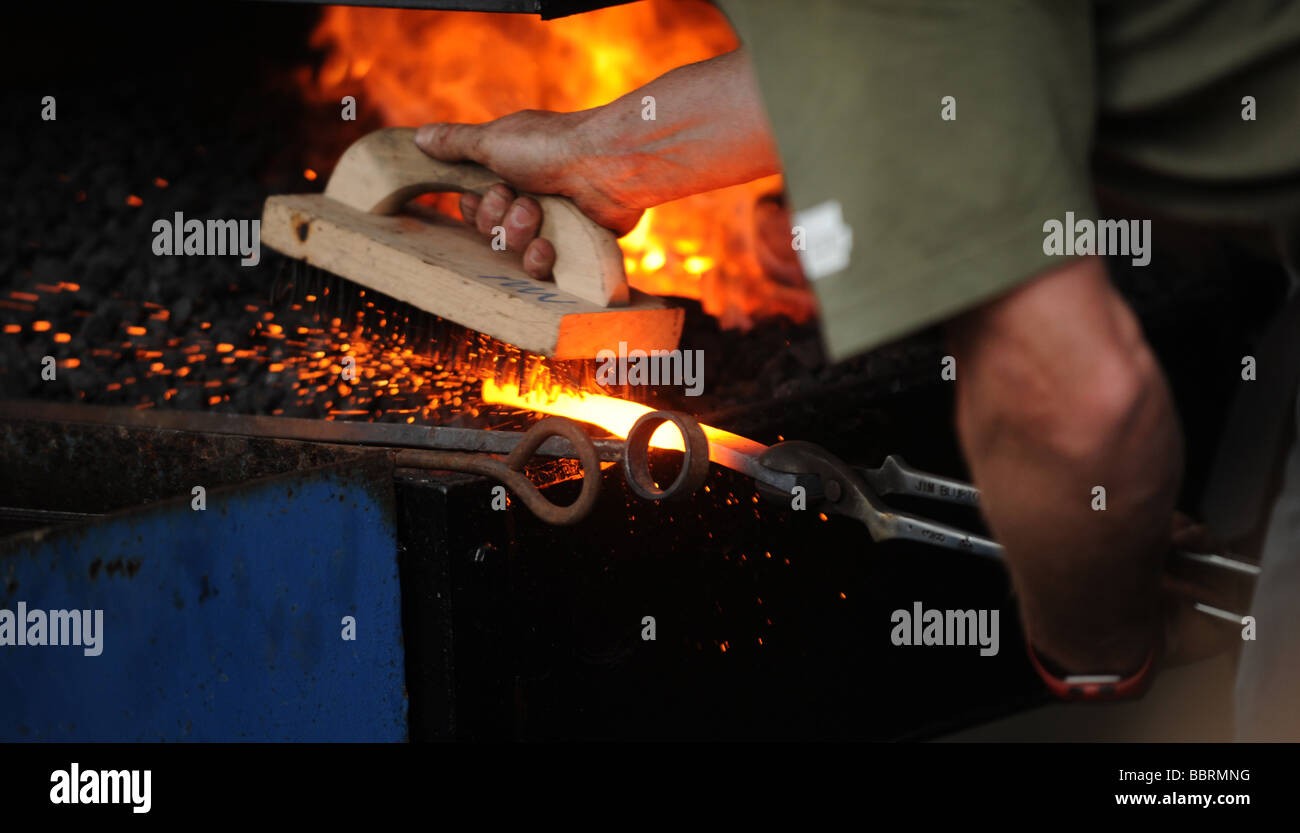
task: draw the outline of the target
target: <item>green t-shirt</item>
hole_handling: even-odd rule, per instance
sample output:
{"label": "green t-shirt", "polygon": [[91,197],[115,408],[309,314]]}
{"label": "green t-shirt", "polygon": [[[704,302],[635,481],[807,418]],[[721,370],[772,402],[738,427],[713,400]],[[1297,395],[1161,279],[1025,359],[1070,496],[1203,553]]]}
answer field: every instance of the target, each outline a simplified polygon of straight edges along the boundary
{"label": "green t-shirt", "polygon": [[953,315],[1064,263],[1061,255],[1045,253],[1047,220],[1143,218],[1098,216],[1095,185],[1160,214],[1214,222],[1279,223],[1300,215],[1300,3],[1268,0],[1123,0],[1091,3],[1080,0],[718,0],[749,51],[780,149],[796,224],[807,222],[805,245],[818,244],[817,260],[801,255],[821,306],[823,332],[832,359],[856,354]]}

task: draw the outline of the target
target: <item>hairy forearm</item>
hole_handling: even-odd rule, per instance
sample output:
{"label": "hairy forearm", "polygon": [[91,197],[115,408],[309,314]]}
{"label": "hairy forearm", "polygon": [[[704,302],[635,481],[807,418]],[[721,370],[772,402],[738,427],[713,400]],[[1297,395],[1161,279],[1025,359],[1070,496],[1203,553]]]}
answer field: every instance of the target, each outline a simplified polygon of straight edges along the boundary
{"label": "hairy forearm", "polygon": [[[1168,545],[1169,522],[1182,472],[1181,435],[1167,385],[1130,311],[1110,288],[1099,261],[1073,263],[1067,276],[1048,277],[967,317],[952,330],[958,361],[957,428],[992,531],[1004,546],[1029,636],[1040,651],[1073,672],[1121,671],[1138,667],[1160,631],[1157,605],[1162,557]],[[1095,488],[1105,489],[1105,508],[1101,510]]]}
{"label": "hairy forearm", "polygon": [[[624,203],[644,208],[699,192],[741,183],[779,172],[780,162],[760,94],[743,48],[705,61],[681,67],[608,104],[576,115],[579,141],[586,151],[585,162],[598,168],[609,187]],[[645,96],[654,97],[654,119],[646,118]]]}
{"label": "hairy forearm", "polygon": [[689,195],[748,181],[778,172],[781,165],[746,53],[739,50],[702,62],[681,67],[604,106],[572,113],[525,109],[482,124],[432,123],[421,126],[413,140],[424,153],[446,162],[474,161],[492,170],[512,186],[494,185],[485,196],[466,194],[461,197],[460,213],[486,237],[498,226],[505,227],[507,248],[522,253],[524,270],[536,279],[548,276],[555,261],[553,244],[539,237],[541,209],[527,193],[566,195],[590,218],[621,235],[633,230],[647,208]]}

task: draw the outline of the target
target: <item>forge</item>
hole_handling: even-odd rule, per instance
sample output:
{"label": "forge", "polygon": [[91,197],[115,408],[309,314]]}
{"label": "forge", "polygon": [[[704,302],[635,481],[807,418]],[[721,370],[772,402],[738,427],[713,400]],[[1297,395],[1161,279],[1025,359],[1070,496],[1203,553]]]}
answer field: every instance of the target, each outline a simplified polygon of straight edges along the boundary
{"label": "forge", "polygon": [[[0,644],[0,739],[898,739],[933,738],[1046,702],[1047,694],[1018,646],[1024,643],[1004,570],[977,558],[908,541],[874,543],[859,523],[762,500],[753,480],[715,464],[699,491],[679,503],[646,501],[624,480],[618,445],[639,416],[656,408],[694,415],[714,442],[811,440],[864,467],[898,454],[923,470],[966,477],[952,429],[952,386],[939,373],[948,348],[937,327],[836,365],[824,359],[811,290],[782,257],[780,176],[651,208],[619,243],[632,289],[669,299],[686,312],[680,347],[694,372],[641,378],[629,353],[601,362],[547,359],[469,331],[448,332],[377,293],[352,294],[336,279],[295,272],[268,252],[257,265],[186,250],[185,226],[200,220],[256,221],[267,195],[321,191],[343,149],[371,130],[436,121],[485,121],[525,108],[576,110],[603,104],[675,67],[733,50],[738,42],[720,11],[700,0],[650,0],[629,4],[463,1],[435,11],[248,2],[239,21],[220,15],[195,26],[160,6],[86,8],[74,33],[40,7],[9,31],[4,112],[37,114],[42,96],[57,98],[57,120],[26,119],[1,137],[0,170],[14,197],[0,206],[0,605],[105,611],[98,662]],[[1111,266],[1165,365],[1186,422],[1189,494],[1203,486],[1234,373],[1206,375],[1270,304],[1235,278],[1249,272],[1271,287],[1277,276],[1238,251],[1198,251],[1171,295],[1168,257],[1136,270],[1121,256]],[[496,455],[549,413],[580,421],[599,457],[600,492],[586,517],[572,527],[546,524],[513,495],[502,509],[495,478],[419,464],[407,453],[439,451],[427,432],[444,428]],[[890,642],[892,611],[986,609],[1001,624],[999,653],[909,651]],[[524,470],[548,500],[565,505],[582,493],[582,472],[560,442]],[[656,473],[679,464],[682,439],[667,425],[654,435]],[[971,505],[926,510],[979,531]],[[455,199],[429,194],[416,204],[459,220]],[[58,37],[69,60],[52,70],[46,57]],[[170,222],[171,255],[153,246]],[[355,641],[342,637],[344,616],[355,619]],[[196,486],[205,488],[206,510],[192,506]],[[1150,246],[1177,239],[1155,228]]]}

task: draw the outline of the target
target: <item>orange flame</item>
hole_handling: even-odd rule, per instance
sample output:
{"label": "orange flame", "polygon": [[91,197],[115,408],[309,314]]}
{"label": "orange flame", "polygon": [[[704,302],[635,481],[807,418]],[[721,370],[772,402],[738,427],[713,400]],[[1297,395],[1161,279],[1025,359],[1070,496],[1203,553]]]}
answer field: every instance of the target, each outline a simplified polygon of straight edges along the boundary
{"label": "orange flame", "polygon": [[[308,92],[337,106],[340,95],[352,91],[361,107],[376,107],[387,125],[415,125],[436,121],[483,122],[529,107],[571,112],[604,104],[677,67],[734,50],[739,43],[722,13],[704,0],[650,0],[545,22],[530,15],[330,7],[310,39],[313,46],[328,48],[328,54]],[[814,310],[808,290],[786,286],[766,276],[754,252],[756,198],[781,190],[781,177],[771,177],[665,204],[647,211],[638,226],[621,240],[630,284],[644,292],[695,298],[725,325],[747,328],[755,318],[783,314],[799,322],[810,318]]]}

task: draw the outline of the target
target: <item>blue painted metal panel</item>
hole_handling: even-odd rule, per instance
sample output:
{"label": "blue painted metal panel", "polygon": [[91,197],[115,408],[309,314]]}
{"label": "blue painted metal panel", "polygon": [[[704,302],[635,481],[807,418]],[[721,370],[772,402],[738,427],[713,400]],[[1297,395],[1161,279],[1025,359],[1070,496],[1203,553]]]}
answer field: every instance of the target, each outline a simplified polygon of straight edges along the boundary
{"label": "blue painted metal panel", "polygon": [[[401,740],[407,731],[392,471],[369,460],[352,462],[208,492],[206,511],[193,511],[189,499],[161,503],[82,526],[62,528],[40,540],[28,540],[0,558],[0,609],[70,609],[103,611],[103,654],[88,657],[81,646],[0,646],[0,738],[8,740],[290,739]],[[356,641],[342,639],[344,616],[356,617]]]}

